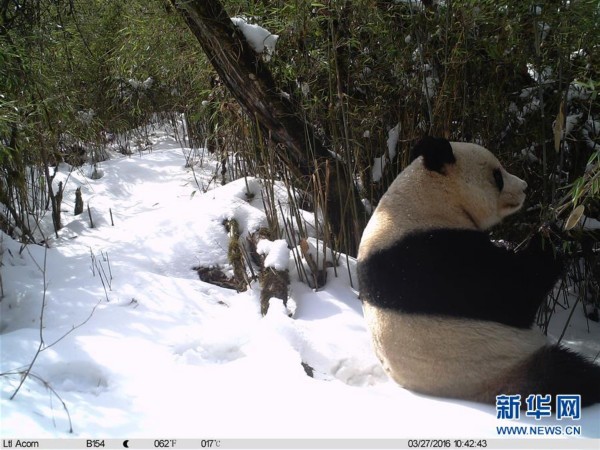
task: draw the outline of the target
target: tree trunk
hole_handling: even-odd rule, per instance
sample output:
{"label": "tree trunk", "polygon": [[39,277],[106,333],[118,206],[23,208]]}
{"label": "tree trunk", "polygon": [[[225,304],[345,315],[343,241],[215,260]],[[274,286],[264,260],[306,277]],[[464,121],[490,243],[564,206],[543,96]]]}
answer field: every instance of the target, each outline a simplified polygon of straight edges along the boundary
{"label": "tree trunk", "polygon": [[[240,31],[234,26],[219,0],[171,0],[201,45],[208,58],[223,82],[249,115],[255,119],[267,136],[282,145],[277,147],[278,156],[303,186],[312,185],[313,189],[326,188],[324,208],[330,230],[340,249],[352,255],[356,254],[362,231],[366,222],[365,214],[351,175],[347,170],[347,166],[332,154],[327,145],[318,138],[312,125],[303,120],[300,111],[279,92],[271,73],[260,57],[251,48]],[[314,174],[318,179],[310,181]]]}

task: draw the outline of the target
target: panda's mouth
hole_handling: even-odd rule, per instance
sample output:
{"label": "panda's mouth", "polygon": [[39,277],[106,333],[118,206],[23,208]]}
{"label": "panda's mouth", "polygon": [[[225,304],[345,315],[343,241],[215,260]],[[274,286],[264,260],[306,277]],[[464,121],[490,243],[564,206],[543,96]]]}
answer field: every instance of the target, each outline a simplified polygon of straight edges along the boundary
{"label": "panda's mouth", "polygon": [[516,194],[511,195],[504,198],[504,209],[514,212],[518,211],[523,205],[525,200],[524,192],[522,195]]}
{"label": "panda's mouth", "polygon": [[523,202],[511,202],[509,203],[505,203],[503,209],[504,210],[506,215],[508,215],[516,212],[521,209],[522,205],[523,207]]}

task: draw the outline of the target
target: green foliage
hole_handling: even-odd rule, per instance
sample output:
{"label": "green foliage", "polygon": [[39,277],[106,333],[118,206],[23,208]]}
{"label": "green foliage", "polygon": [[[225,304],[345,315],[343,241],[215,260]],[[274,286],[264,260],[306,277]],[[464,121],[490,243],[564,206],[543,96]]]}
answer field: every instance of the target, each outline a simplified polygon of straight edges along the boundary
{"label": "green foliage", "polygon": [[[84,157],[96,162],[101,157],[107,133],[124,133],[141,126],[146,126],[152,117],[199,110],[202,99],[198,94],[207,84],[208,74],[196,41],[190,36],[177,15],[162,0],[122,2],[98,0],[25,0],[20,2],[3,2],[0,8],[0,201],[4,208],[0,213],[0,227],[28,241],[44,240],[45,236],[33,235],[32,231],[50,206],[56,219],[60,219],[60,192],[53,184],[54,165],[62,161],[75,162],[71,153],[85,152]],[[55,220],[55,228],[60,225],[60,220]]]}
{"label": "green foliage", "polygon": [[[280,35],[276,56],[269,64],[283,90],[302,106],[309,120],[320,125],[363,182],[364,193],[374,204],[383,190],[407,162],[407,153],[414,140],[427,133],[459,140],[476,140],[488,146],[536,186],[534,200],[548,203],[555,199],[558,186],[545,183],[553,169],[565,155],[550,155],[552,125],[560,104],[573,82],[586,83],[597,78],[600,39],[596,31],[599,11],[596,2],[590,1],[536,5],[527,2],[493,1],[472,2],[466,0],[441,3],[426,7],[419,2],[381,2],[369,0],[317,2],[244,2],[233,0],[224,2],[231,16],[242,15]],[[373,158],[385,152],[388,131],[399,122],[402,126],[399,157],[383,181],[374,183],[368,176]],[[540,170],[527,168],[518,152],[533,145],[539,154],[545,153]],[[569,172],[570,182],[576,178],[576,172]],[[546,73],[546,79],[538,78],[538,73]],[[597,108],[589,103],[590,113]]]}
{"label": "green foliage", "polygon": [[[300,106],[308,121],[316,124],[361,183],[362,194],[372,205],[408,161],[408,151],[416,139],[427,133],[460,140],[475,140],[495,150],[507,165],[529,181],[533,203],[542,205],[541,221],[549,218],[571,182],[575,204],[594,196],[597,177],[582,172],[593,154],[577,134],[584,128],[584,119],[598,117],[597,81],[600,77],[600,37],[596,31],[600,14],[594,1],[533,5],[527,2],[493,1],[472,2],[463,0],[423,6],[420,2],[336,1],[252,2],[232,0],[223,3],[231,16],[243,16],[279,35],[276,55],[268,62],[280,87]],[[167,1],[111,2],[104,0],[25,1],[19,10],[9,1],[0,35],[0,73],[3,83],[0,111],[0,160],[26,163],[61,160],[64,140],[100,146],[102,131],[123,132],[144,125],[156,114],[186,111],[189,129],[196,142],[257,158],[255,123],[245,121],[204,60],[201,49]],[[553,121],[574,85],[591,95],[569,99],[566,114],[582,112],[582,120],[563,140],[558,152],[552,151]],[[372,180],[371,169],[374,157],[386,157],[388,131],[399,123],[401,127],[398,156],[388,163],[382,180]],[[529,149],[540,163],[528,163],[520,153]],[[557,170],[568,174],[565,180],[551,181]],[[224,137],[234,135],[232,144]],[[21,159],[9,158],[21,152]]]}

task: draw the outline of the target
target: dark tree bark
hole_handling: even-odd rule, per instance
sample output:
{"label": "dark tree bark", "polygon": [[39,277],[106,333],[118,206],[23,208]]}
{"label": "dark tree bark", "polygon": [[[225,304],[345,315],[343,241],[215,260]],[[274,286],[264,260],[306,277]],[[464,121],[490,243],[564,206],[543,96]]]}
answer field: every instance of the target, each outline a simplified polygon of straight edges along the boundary
{"label": "dark tree bark", "polygon": [[[330,230],[337,242],[340,250],[355,256],[366,219],[352,177],[346,165],[333,156],[327,144],[318,138],[312,125],[303,120],[300,111],[280,93],[271,73],[260,57],[251,48],[240,31],[234,26],[219,0],[171,0],[201,45],[209,60],[223,82],[249,115],[255,119],[267,136],[277,143],[278,156],[286,165],[302,186],[312,185],[314,189],[324,189],[326,203],[324,207]],[[315,174],[318,180],[307,183]]]}

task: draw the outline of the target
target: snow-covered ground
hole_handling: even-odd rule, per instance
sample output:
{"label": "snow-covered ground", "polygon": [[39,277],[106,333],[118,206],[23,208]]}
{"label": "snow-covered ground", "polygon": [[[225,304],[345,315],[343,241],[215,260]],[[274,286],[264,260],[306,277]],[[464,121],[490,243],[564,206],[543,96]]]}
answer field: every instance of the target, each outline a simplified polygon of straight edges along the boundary
{"label": "snow-covered ground", "polygon": [[[115,158],[100,164],[101,179],[92,179],[90,166],[73,171],[67,181],[68,167],[63,166],[55,181],[67,180],[62,228],[57,239],[48,231],[49,249],[32,245],[24,248],[4,234],[0,241],[4,296],[0,303],[1,368],[1,437],[29,438],[66,437],[116,438],[157,437],[201,438],[499,438],[498,425],[579,425],[584,437],[600,438],[600,405],[584,409],[578,422],[525,418],[518,421],[498,420],[493,406],[425,397],[406,391],[389,381],[373,355],[357,294],[349,280],[355,269],[355,260],[341,257],[336,276],[330,267],[326,286],[316,292],[297,278],[293,256],[289,255],[291,303],[296,308],[292,319],[280,300],[273,299],[267,316],[261,318],[258,284],[242,294],[202,282],[191,267],[227,265],[228,235],[222,221],[236,217],[244,233],[266,225],[260,181],[244,178],[203,192],[213,178],[216,165],[208,154],[193,171],[185,165],[189,149],[183,149],[165,132],[155,132],[152,152]],[[590,322],[591,334],[583,327],[572,326],[567,341],[594,356],[599,352],[600,325]],[[13,400],[9,399],[19,384],[21,372],[30,364],[40,343],[40,320],[43,302],[43,347],[25,383]],[[72,216],[75,189],[80,186],[96,227],[91,229],[87,209],[81,216]],[[308,377],[302,362],[314,368],[314,377]],[[47,385],[65,402],[63,406]]]}

